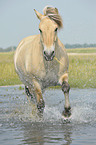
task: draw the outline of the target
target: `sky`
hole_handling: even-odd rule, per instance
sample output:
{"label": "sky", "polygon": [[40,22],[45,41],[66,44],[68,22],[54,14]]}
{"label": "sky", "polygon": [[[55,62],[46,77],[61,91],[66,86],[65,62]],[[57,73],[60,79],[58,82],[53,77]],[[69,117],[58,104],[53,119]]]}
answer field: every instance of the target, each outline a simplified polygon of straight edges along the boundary
{"label": "sky", "polygon": [[65,44],[67,43],[70,44],[80,43],[81,44],[88,43],[88,44],[92,43],[96,43],[96,0],[0,0],[0,47],[2,48],[6,48],[10,46],[17,46],[22,39],[28,36],[38,34],[39,32],[38,28],[39,26],[39,22],[40,22],[37,18],[34,12],[34,8],[38,11],[43,14],[43,9],[46,5],[50,5],[54,7],[58,8],[59,12],[62,17],[63,21],[63,29],[62,29],[58,32],[58,36],[61,41]]}

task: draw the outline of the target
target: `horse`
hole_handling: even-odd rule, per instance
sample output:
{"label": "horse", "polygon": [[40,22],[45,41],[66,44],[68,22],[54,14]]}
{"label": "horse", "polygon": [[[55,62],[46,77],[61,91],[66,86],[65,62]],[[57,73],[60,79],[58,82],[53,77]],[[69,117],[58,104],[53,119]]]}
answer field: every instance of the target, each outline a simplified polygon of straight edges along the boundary
{"label": "horse", "polygon": [[61,41],[59,39],[57,35],[58,30],[60,30],[63,26],[63,22],[61,17],[57,8],[46,6],[43,10],[44,15],[40,13],[34,9],[35,13],[37,17],[40,21],[39,25],[39,29],[40,33],[37,35],[28,36],[21,41],[16,49],[16,51],[14,57],[14,61],[15,69],[20,79],[23,83],[25,86],[25,91],[28,97],[33,98],[35,98],[38,112],[43,113],[45,105],[45,103],[42,95],[44,91],[47,87],[60,85],[63,92],[65,96],[65,100],[64,109],[62,113],[62,115],[66,117],[70,117],[71,113],[71,108],[69,98],[69,94],[70,86],[68,83],[68,72],[69,62],[67,53],[65,48]]}

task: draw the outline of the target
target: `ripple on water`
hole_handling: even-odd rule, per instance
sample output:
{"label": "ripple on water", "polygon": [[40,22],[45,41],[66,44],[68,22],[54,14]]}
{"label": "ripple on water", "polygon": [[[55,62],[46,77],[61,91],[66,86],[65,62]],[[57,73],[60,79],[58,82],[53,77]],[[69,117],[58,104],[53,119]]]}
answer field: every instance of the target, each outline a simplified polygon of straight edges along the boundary
{"label": "ripple on water", "polygon": [[[96,129],[96,89],[71,89],[70,94],[70,99],[72,110],[72,115],[70,121],[70,122],[65,123],[62,119],[62,112],[64,108],[64,96],[61,90],[57,89],[58,90],[46,90],[44,94],[43,95],[45,102],[46,105],[44,111],[43,117],[38,117],[37,112],[36,105],[33,104],[28,101],[24,93],[24,89],[19,89],[18,85],[17,87],[11,86],[13,87],[7,87],[7,89],[4,87],[0,88],[0,93],[2,94],[0,98],[0,110],[0,127],[1,131],[2,141],[3,142],[5,134],[6,131],[6,135],[11,134],[10,138],[16,138],[20,141],[22,140],[22,144],[26,142],[28,145],[28,141],[32,143],[32,140],[37,143],[39,137],[41,140],[41,142],[46,143],[52,142],[52,144],[60,144],[67,143],[71,144],[75,139],[75,144],[81,142],[83,142],[85,138],[87,143],[87,141],[90,143],[92,139],[94,145],[95,140],[94,134],[96,134],[95,127]],[[87,137],[87,139],[86,139],[87,135],[89,137],[89,141]],[[11,133],[13,130],[13,134]],[[19,138],[18,136],[19,133]],[[8,137],[7,140],[8,142]]]}

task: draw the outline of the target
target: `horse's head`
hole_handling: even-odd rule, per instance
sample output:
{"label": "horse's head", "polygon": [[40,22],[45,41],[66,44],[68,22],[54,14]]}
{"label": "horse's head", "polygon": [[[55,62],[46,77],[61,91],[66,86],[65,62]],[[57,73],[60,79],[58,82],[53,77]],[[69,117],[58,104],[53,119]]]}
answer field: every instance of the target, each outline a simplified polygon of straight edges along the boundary
{"label": "horse's head", "polygon": [[41,14],[35,10],[35,12],[40,21],[39,27],[40,35],[40,40],[42,44],[43,48],[43,53],[46,60],[49,61],[53,60],[53,59],[55,55],[55,48],[57,40],[57,32],[58,28],[62,27],[62,20],[59,14],[58,15],[58,11],[57,8],[46,7],[43,12],[44,12],[44,15]]}

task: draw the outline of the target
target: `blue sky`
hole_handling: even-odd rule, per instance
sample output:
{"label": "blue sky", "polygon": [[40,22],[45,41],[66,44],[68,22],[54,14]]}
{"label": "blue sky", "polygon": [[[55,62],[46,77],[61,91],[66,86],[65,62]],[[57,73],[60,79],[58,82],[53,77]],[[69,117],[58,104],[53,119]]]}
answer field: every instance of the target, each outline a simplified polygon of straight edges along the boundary
{"label": "blue sky", "polygon": [[20,41],[25,37],[39,33],[38,29],[39,21],[36,16],[33,9],[35,9],[42,13],[43,13],[43,8],[47,5],[52,5],[53,7],[57,7],[62,17],[64,26],[60,31],[58,34],[59,39],[65,44],[67,43],[71,44],[78,43],[82,44],[85,43],[91,44],[89,43],[96,43],[96,0],[0,0],[0,47],[5,48],[9,47],[10,46],[17,46]]}

